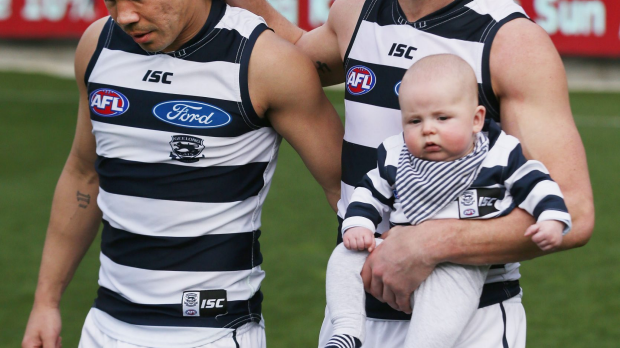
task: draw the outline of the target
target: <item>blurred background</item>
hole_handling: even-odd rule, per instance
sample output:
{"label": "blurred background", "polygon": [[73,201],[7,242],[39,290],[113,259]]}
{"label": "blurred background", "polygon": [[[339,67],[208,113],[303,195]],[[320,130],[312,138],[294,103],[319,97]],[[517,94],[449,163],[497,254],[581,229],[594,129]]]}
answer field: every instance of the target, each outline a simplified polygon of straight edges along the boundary
{"label": "blurred background", "polygon": [[[563,59],[567,72],[573,114],[586,148],[596,207],[596,226],[592,240],[586,247],[525,262],[522,267],[525,308],[528,314],[528,347],[620,347],[620,245],[617,231],[620,220],[620,130],[620,0],[520,0],[528,15],[549,33]],[[75,126],[78,93],[73,78],[73,57],[78,38],[90,23],[107,14],[102,0],[0,0],[0,348],[19,346],[31,307],[54,187],[70,148]],[[283,144],[278,168],[264,212],[261,242],[268,276],[263,287],[265,295],[264,309],[269,347],[315,347],[324,309],[325,265],[335,243],[337,222],[318,187],[288,144]],[[95,241],[62,299],[63,346],[76,347],[83,320],[96,296],[99,244]],[[290,20],[309,30],[322,24],[328,16],[331,0],[269,0],[273,5]],[[342,118],[344,113],[343,88],[325,89]]]}

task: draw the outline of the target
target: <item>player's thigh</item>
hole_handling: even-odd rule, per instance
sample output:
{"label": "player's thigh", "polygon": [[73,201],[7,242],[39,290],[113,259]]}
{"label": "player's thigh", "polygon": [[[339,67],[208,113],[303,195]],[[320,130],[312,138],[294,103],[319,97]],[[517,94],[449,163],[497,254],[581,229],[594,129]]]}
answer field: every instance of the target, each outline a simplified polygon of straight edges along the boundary
{"label": "player's thigh", "polygon": [[520,295],[518,295],[501,303],[492,305],[478,310],[461,335],[455,348],[524,348],[526,339],[526,318]]}
{"label": "player's thigh", "polygon": [[[403,348],[409,325],[409,321],[401,321],[379,320],[368,319],[366,322],[366,337],[362,348]],[[328,309],[326,309],[325,316],[321,329],[319,337],[319,348],[324,348],[326,344],[332,336],[333,330],[331,319]]]}

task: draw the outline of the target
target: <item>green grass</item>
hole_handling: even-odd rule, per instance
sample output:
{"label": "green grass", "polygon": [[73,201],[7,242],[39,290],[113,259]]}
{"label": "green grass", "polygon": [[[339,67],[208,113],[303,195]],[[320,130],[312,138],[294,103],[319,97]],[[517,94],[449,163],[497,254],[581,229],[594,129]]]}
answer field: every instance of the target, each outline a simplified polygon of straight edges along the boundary
{"label": "green grass", "polygon": [[[620,94],[571,94],[572,105],[587,152],[595,199],[597,216],[594,236],[587,247],[523,263],[522,269],[525,307],[528,315],[528,347],[617,347],[620,340],[620,271],[620,250],[616,230],[620,208],[620,158],[616,153],[620,147]],[[0,347],[17,347],[20,343],[32,303],[53,190],[69,150],[74,132],[77,103],[75,82],[38,75],[0,73],[0,164],[0,280]],[[315,347],[324,311],[324,270],[335,239],[336,222],[322,195],[322,190],[313,180],[292,148],[284,142],[271,191],[264,210],[261,243],[265,261],[263,266],[268,275],[263,286],[265,296],[264,309],[269,347]],[[76,347],[83,320],[96,295],[99,243],[95,241],[62,299],[63,341],[65,347]],[[329,91],[329,96],[339,112],[343,112],[342,92]]]}

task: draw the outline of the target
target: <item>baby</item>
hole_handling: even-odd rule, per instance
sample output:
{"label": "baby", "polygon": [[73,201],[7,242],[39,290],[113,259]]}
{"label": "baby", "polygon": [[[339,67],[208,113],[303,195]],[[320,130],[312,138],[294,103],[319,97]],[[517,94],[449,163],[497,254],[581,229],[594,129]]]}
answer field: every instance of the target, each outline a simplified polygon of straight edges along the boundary
{"label": "baby", "polygon": [[[334,348],[361,347],[365,337],[365,297],[360,271],[368,254],[382,241],[373,237],[384,213],[390,212],[390,225],[417,225],[429,219],[466,218],[488,219],[506,215],[516,207],[524,209],[538,221],[524,232],[543,250],[551,250],[561,245],[562,237],[571,229],[571,220],[558,185],[551,178],[542,163],[525,159],[517,139],[502,132],[495,122],[485,119],[486,109],[478,104],[476,76],[468,63],[455,55],[435,55],[421,59],[407,71],[401,83],[399,97],[402,116],[403,133],[388,138],[378,147],[378,167],[368,172],[353,193],[342,227],[343,243],[335,249],[330,259],[327,272],[327,304],[332,318],[333,336],[325,347]],[[464,266],[447,263],[439,265],[411,296],[413,312],[405,344],[406,348],[452,347],[478,307],[489,266]],[[482,204],[477,195],[479,190],[495,195]]]}

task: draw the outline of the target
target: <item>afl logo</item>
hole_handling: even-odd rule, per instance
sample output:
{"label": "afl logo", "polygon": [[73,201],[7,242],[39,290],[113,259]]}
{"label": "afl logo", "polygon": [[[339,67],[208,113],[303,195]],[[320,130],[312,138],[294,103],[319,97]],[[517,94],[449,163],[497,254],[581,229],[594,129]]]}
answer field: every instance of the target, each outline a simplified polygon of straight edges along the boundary
{"label": "afl logo", "polygon": [[470,216],[474,215],[476,211],[473,209],[467,209],[463,211],[463,214],[466,216]]}
{"label": "afl logo", "polygon": [[402,81],[400,81],[395,85],[394,90],[395,93],[398,97],[399,95],[399,91],[401,84]]}
{"label": "afl logo", "polygon": [[232,118],[228,113],[212,105],[204,103],[192,101],[169,101],[158,104],[154,107],[152,111],[155,116],[161,120],[168,123],[183,127],[196,128],[214,128],[224,126],[231,122]]}
{"label": "afl logo", "polygon": [[353,95],[362,95],[367,93],[371,91],[374,87],[376,83],[376,77],[373,71],[364,66],[358,65],[349,69],[347,73],[346,87],[348,92]]}
{"label": "afl logo", "polygon": [[113,117],[120,116],[128,110],[129,106],[129,100],[121,93],[111,89],[97,89],[91,93],[89,98],[90,104],[90,109],[96,114],[103,117]]}
{"label": "afl logo", "polygon": [[191,316],[195,316],[197,313],[197,311],[192,309],[188,309],[190,310],[186,310],[186,315]]}

